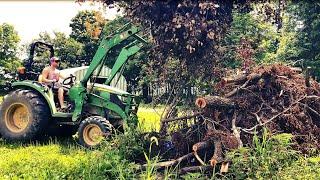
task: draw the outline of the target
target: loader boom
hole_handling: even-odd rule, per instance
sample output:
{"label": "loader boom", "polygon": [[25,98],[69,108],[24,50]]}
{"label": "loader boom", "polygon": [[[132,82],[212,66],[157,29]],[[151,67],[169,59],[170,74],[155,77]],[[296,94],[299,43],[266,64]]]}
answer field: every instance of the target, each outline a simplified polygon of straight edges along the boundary
{"label": "loader boom", "polygon": [[[81,115],[83,107],[83,105],[88,98],[88,94],[86,89],[87,83],[92,76],[94,72],[98,69],[97,74],[100,74],[101,68],[105,63],[107,61],[111,59],[108,57],[108,53],[112,50],[116,48],[122,48],[111,70],[111,74],[104,83],[106,85],[110,85],[110,84],[117,74],[126,63],[130,57],[138,52],[147,41],[138,35],[139,29],[131,24],[126,24],[122,29],[117,31],[111,38],[106,37],[102,40],[84,77],[79,83],[71,88],[69,94],[70,98],[75,102],[75,110],[72,117],[72,121],[77,121]],[[108,94],[101,93],[101,98],[108,98]]]}

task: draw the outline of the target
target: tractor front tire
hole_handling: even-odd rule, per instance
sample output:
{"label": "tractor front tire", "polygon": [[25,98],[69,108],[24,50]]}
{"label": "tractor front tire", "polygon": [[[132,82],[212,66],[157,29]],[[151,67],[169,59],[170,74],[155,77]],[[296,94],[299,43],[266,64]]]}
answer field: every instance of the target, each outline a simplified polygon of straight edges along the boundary
{"label": "tractor front tire", "polygon": [[50,112],[48,107],[44,99],[37,93],[31,90],[24,90],[18,89],[5,96],[0,108],[0,133],[4,139],[11,141],[24,141],[33,140],[43,133],[47,126],[50,118]]}
{"label": "tractor front tire", "polygon": [[77,134],[78,134],[78,143],[83,146],[87,148],[95,148],[99,146],[103,140],[111,136],[112,130],[112,126],[110,122],[107,119],[100,116],[90,116],[85,119],[80,123]]}

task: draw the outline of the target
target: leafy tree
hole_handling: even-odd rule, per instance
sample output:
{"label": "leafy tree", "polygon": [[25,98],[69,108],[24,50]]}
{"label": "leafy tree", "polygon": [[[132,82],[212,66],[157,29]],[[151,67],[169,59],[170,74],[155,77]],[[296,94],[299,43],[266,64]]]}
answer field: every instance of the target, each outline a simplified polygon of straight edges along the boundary
{"label": "leafy tree", "polygon": [[53,44],[55,48],[57,56],[64,62],[67,67],[77,67],[81,66],[81,57],[84,52],[83,47],[84,49],[84,45],[73,38],[71,38],[67,37],[64,33],[59,32],[55,32],[54,35]]}
{"label": "leafy tree", "polygon": [[17,32],[15,31],[13,26],[9,24],[5,23],[1,24],[0,25],[0,66],[2,66],[8,71],[15,71],[16,67],[20,66],[20,61],[18,57],[17,56],[18,44],[20,40],[20,39]]}
{"label": "leafy tree", "polygon": [[230,27],[227,32],[219,52],[223,57],[223,63],[225,67],[238,67],[240,64],[245,69],[249,68],[250,66],[258,63],[273,62],[277,60],[275,56],[277,52],[279,41],[279,34],[275,25],[268,21],[262,20],[261,15],[257,14],[237,11],[233,13],[233,20]]}
{"label": "leafy tree", "polygon": [[72,33],[71,31],[70,37],[83,44],[84,44],[84,50],[83,59],[88,63],[91,61],[95,53],[99,43],[99,36],[106,22],[105,18],[102,16],[101,12],[97,11],[89,11],[85,10],[87,11],[80,11],[71,21],[70,26],[72,29]]}
{"label": "leafy tree", "polygon": [[320,5],[317,1],[313,0],[311,1],[293,1],[292,5],[291,5],[289,10],[291,21],[295,22],[294,27],[297,31],[297,41],[295,41],[295,47],[300,50],[296,54],[295,60],[304,60],[304,66],[312,66],[316,69],[314,72],[316,76],[320,77],[320,43],[319,38],[320,40],[320,34],[319,30],[320,26],[320,18],[319,20],[320,12]]}
{"label": "leafy tree", "polygon": [[[61,66],[62,68],[73,67],[77,67],[81,66],[81,57],[84,52],[83,49],[83,44],[76,41],[75,39],[67,37],[64,33],[60,32],[54,32],[54,36],[53,37],[47,32],[43,32],[38,35],[40,36],[33,41],[40,41],[53,45],[55,52],[55,56],[59,57],[62,61]],[[41,51],[38,49],[36,49],[34,58],[34,62],[37,64],[34,67],[36,72],[41,72],[42,69],[49,64],[49,51]],[[29,53],[30,49],[30,45],[27,45],[27,53]]]}

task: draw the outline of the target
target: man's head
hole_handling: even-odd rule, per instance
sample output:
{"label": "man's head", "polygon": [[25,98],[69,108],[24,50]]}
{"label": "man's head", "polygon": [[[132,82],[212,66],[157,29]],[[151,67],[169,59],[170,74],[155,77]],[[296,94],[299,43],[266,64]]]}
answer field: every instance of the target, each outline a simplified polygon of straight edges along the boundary
{"label": "man's head", "polygon": [[54,57],[50,58],[50,65],[56,68],[57,67],[59,66],[60,61],[57,57]]}

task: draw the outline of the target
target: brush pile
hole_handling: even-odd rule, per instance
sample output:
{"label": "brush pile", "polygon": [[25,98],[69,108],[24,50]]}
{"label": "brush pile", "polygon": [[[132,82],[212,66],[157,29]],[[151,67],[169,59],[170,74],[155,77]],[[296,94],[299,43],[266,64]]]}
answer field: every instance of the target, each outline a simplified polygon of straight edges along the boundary
{"label": "brush pile", "polygon": [[[168,158],[173,160],[159,163],[155,166],[159,168],[168,167],[179,164],[182,167],[180,173],[211,170],[216,164],[221,163],[221,172],[227,171],[228,167],[228,162],[225,158],[224,154],[231,149],[235,149],[244,146],[250,146],[254,135],[261,135],[263,127],[273,134],[284,133],[290,133],[294,135],[295,146],[294,148],[304,153],[308,153],[312,149],[320,149],[320,87],[318,83],[308,77],[305,78],[298,69],[276,64],[277,65],[261,66],[254,69],[249,73],[230,78],[224,78],[218,85],[220,90],[219,95],[200,97],[195,102],[196,106],[200,109],[200,113],[195,114],[184,118],[178,118],[166,119],[162,121],[162,132],[168,132],[170,123],[177,123],[171,127],[171,146],[167,141],[165,147],[171,147],[175,149],[174,153],[167,154]],[[186,126],[182,128],[176,128],[182,124]],[[192,124],[190,128],[190,121]]]}

